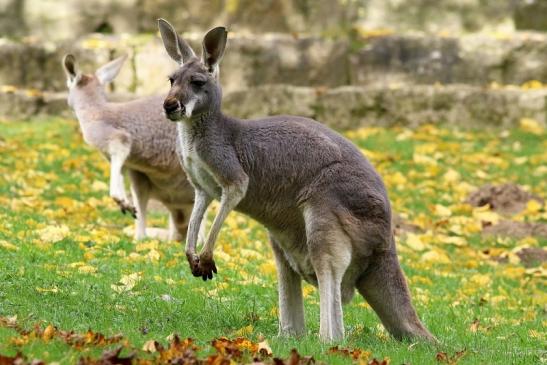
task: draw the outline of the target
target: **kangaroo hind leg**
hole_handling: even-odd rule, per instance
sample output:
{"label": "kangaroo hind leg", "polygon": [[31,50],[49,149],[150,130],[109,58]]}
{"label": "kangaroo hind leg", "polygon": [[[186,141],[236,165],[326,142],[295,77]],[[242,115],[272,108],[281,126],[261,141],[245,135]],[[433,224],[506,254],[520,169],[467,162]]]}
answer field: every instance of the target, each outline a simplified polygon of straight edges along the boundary
{"label": "kangaroo hind leg", "polygon": [[136,207],[135,236],[135,240],[140,240],[145,238],[147,234],[146,229],[147,209],[150,196],[150,183],[147,177],[143,174],[129,168],[128,173],[130,180],[130,185],[133,201]]}
{"label": "kangaroo hind leg", "polygon": [[304,314],[303,297],[301,285],[302,280],[300,276],[290,265],[276,238],[270,233],[270,240],[276,263],[278,283],[279,319],[279,336],[301,335],[305,333],[305,325]]}
{"label": "kangaroo hind leg", "polygon": [[352,248],[350,239],[340,225],[335,215],[325,206],[308,207],[304,211],[308,249],[310,254],[311,263],[317,277],[320,299],[320,339],[327,342],[341,340],[344,336],[344,329],[342,303],[342,281],[352,259]]}
{"label": "kangaroo hind leg", "polygon": [[411,299],[409,291],[395,251],[396,250],[378,251],[371,257],[369,266],[357,283],[357,288],[378,315],[386,329],[397,339],[401,340],[405,338],[422,338],[434,342],[435,339],[422,324],[417,315],[411,303]]}

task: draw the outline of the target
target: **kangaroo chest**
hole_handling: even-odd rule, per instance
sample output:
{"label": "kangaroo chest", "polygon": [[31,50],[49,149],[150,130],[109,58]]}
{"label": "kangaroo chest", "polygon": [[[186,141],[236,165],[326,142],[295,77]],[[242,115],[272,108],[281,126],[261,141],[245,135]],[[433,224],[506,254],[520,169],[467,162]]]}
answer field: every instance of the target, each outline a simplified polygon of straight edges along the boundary
{"label": "kangaroo chest", "polygon": [[187,126],[182,122],[177,123],[178,137],[178,141],[180,149],[182,164],[187,175],[195,186],[202,189],[210,196],[218,200],[221,194],[221,189],[215,180],[209,168],[197,153],[196,145],[192,138]]}

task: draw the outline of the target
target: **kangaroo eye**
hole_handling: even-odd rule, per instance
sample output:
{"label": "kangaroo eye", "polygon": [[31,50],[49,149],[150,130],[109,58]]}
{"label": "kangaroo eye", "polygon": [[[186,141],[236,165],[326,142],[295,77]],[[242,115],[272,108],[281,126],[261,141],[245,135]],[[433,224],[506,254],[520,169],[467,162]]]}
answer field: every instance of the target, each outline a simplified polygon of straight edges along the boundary
{"label": "kangaroo eye", "polygon": [[172,86],[174,82],[174,78],[172,77],[168,77],[168,79],[171,85]]}
{"label": "kangaroo eye", "polygon": [[192,80],[190,83],[195,86],[197,87],[201,87],[205,85],[206,83],[206,81],[202,80]]}

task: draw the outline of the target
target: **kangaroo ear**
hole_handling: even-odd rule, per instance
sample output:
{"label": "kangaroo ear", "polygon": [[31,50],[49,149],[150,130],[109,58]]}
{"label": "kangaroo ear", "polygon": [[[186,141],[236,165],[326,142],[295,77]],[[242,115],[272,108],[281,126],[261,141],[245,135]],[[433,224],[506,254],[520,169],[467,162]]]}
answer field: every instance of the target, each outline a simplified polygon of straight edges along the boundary
{"label": "kangaroo ear", "polygon": [[71,54],[68,54],[63,57],[62,63],[67,79],[67,87],[70,89],[73,85],[77,84],[81,77],[81,73],[78,70],[75,57]]}
{"label": "kangaroo ear", "polygon": [[78,74],[77,72],[76,61],[75,57],[71,54],[67,54],[63,57],[62,64],[68,81],[72,82],[77,76]]}
{"label": "kangaroo ear", "polygon": [[196,56],[193,50],[184,40],[180,38],[171,24],[165,20],[160,18],[158,21],[158,25],[161,37],[165,48],[170,57],[174,60],[180,65],[181,65],[186,61]]}
{"label": "kangaroo ear", "polygon": [[203,40],[203,48],[202,61],[206,66],[212,74],[213,73],[217,78],[219,71],[219,65],[224,53],[227,41],[227,31],[225,27],[216,27],[208,32],[205,36]]}
{"label": "kangaroo ear", "polygon": [[100,67],[95,73],[101,84],[106,84],[112,81],[117,76],[127,57],[127,54],[125,54],[115,59]]}

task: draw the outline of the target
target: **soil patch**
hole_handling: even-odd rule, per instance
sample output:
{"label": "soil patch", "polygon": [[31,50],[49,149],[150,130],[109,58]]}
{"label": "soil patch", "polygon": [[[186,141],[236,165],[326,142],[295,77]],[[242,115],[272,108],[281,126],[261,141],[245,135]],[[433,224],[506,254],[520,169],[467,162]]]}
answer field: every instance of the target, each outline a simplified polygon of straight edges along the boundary
{"label": "soil patch", "polygon": [[493,211],[504,214],[515,214],[523,210],[526,206],[527,202],[533,199],[543,204],[543,199],[526,191],[516,184],[509,183],[501,185],[495,185],[487,184],[480,188],[469,196],[466,202],[476,207],[483,206],[488,204]]}
{"label": "soil patch", "polygon": [[[523,266],[527,268],[540,266],[547,261],[547,250],[540,247],[528,247],[520,250],[515,253],[518,257]],[[508,254],[502,254],[500,255],[495,255],[489,256],[490,259],[496,262],[501,264],[505,264],[509,262]],[[481,252],[486,255],[490,255],[490,250],[488,249]]]}
{"label": "soil patch", "polygon": [[508,221],[502,221],[495,225],[490,225],[483,228],[482,234],[490,236],[507,236],[519,239],[530,236],[542,238],[547,238],[547,224],[543,223],[520,222]]}
{"label": "soil patch", "polygon": [[531,248],[525,248],[521,250],[516,253],[525,267],[529,267],[538,266],[544,263],[547,259],[547,250],[541,248],[533,247]]}

